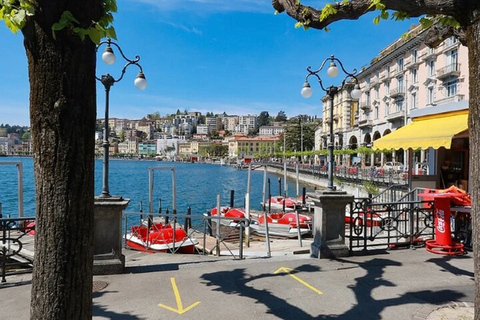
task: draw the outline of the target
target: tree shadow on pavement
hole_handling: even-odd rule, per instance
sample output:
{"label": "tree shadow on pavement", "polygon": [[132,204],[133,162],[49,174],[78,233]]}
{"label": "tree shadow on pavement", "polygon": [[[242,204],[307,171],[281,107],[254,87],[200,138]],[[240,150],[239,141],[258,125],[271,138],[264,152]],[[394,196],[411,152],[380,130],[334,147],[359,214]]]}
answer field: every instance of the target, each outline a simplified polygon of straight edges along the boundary
{"label": "tree shadow on pavement", "polygon": [[[362,262],[337,259],[338,262],[344,262],[365,270],[367,274],[359,271],[358,273],[363,275],[354,279],[354,283],[347,288],[352,290],[355,298],[352,302],[352,308],[340,314],[324,314],[316,315],[308,313],[292,303],[293,300],[286,301],[267,289],[258,289],[247,284],[263,278],[281,277],[290,276],[285,273],[266,273],[254,276],[245,273],[245,269],[237,269],[206,274],[202,276],[208,286],[216,286],[216,291],[250,298],[265,305],[268,309],[268,313],[280,319],[341,319],[350,320],[367,319],[371,320],[382,319],[381,313],[388,307],[416,303],[427,303],[426,297],[435,297],[433,302],[439,304],[461,299],[464,294],[451,290],[443,290],[433,291],[427,290],[407,292],[394,298],[376,299],[373,295],[374,290],[381,287],[392,287],[396,285],[383,277],[386,267],[401,267],[402,263],[382,258],[376,258],[366,262]],[[322,272],[319,267],[306,264],[294,269],[290,274],[310,272]]]}
{"label": "tree shadow on pavement", "polygon": [[[249,283],[266,278],[289,276],[285,273],[272,274],[274,273],[266,273],[256,276],[252,276],[245,273],[245,269],[233,269],[235,270],[217,272],[203,275],[202,279],[206,280],[206,286],[218,286],[214,291],[219,291],[228,294],[235,294],[241,296],[248,297],[268,307],[268,313],[276,316],[282,319],[311,319],[312,316],[296,306],[290,304],[283,299],[276,296],[266,289],[257,289],[252,286],[248,286]],[[317,267],[313,267],[309,265],[297,268],[304,270],[310,269],[310,272],[317,272],[321,270]],[[291,274],[298,273],[294,269]]]}
{"label": "tree shadow on pavement", "polygon": [[426,262],[433,263],[442,268],[447,272],[460,276],[467,276],[472,278],[472,281],[474,278],[474,273],[470,271],[463,269],[461,269],[451,264],[450,262],[455,260],[464,259],[471,259],[471,257],[463,256],[440,256],[426,260]]}
{"label": "tree shadow on pavement", "polygon": [[[92,312],[93,316],[97,317],[101,317],[106,319],[125,320],[145,320],[148,318],[144,317],[136,316],[132,314],[126,313],[119,313],[112,310],[109,310],[104,306],[97,304],[94,301]],[[106,294],[115,294],[115,291],[103,291],[99,292],[93,292],[93,299],[98,298]],[[132,312],[133,314],[133,309]]]}

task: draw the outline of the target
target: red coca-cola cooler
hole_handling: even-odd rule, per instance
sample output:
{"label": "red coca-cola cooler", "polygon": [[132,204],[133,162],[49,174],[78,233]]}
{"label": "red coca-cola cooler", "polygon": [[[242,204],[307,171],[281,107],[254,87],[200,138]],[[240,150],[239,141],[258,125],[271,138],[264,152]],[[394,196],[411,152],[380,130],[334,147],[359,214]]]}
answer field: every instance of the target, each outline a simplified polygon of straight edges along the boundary
{"label": "red coca-cola cooler", "polygon": [[452,221],[451,207],[453,200],[465,194],[453,193],[430,193],[422,198],[429,200],[433,199],[433,209],[435,232],[434,239],[428,240],[426,242],[426,247],[427,251],[438,254],[451,255],[464,254],[465,252],[463,243],[461,243],[452,238],[451,220]]}

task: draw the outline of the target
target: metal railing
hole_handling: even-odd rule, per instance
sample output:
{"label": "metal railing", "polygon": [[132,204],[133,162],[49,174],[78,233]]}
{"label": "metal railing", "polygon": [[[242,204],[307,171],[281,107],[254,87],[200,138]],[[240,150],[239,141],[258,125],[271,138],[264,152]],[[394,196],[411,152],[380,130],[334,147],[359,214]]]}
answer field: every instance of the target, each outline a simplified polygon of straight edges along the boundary
{"label": "metal railing", "polygon": [[[211,216],[208,212],[202,215],[196,214],[188,214],[160,213],[147,214],[140,212],[124,212],[124,242],[125,248],[133,248],[129,244],[134,236],[136,241],[140,237],[135,235],[138,226],[144,226],[149,232],[154,234],[165,231],[163,227],[171,228],[170,235],[170,239],[165,240],[168,242],[165,252],[174,253],[182,252],[182,247],[187,246],[193,246],[194,253],[207,255],[213,252],[219,257],[222,245],[235,259],[244,259],[243,247],[245,232],[245,228],[250,225],[250,220],[245,218],[235,218],[216,216]],[[135,248],[144,251],[155,251],[153,244],[155,244],[155,239],[150,239],[144,236],[140,243],[140,247]],[[232,251],[232,248],[226,243],[238,245],[238,254]],[[214,239],[214,243],[213,247],[209,249],[207,238]],[[182,230],[186,233],[181,233],[178,239],[174,238],[179,234],[176,230]]]}
{"label": "metal railing", "polygon": [[[30,233],[34,231],[35,226],[25,227],[29,222],[33,222],[36,218],[10,218],[0,218],[0,265],[2,282],[6,282],[6,276],[31,272],[33,267],[33,237]],[[26,243],[32,243],[32,251],[25,248]]]}
{"label": "metal railing", "polygon": [[428,201],[407,201],[382,203],[378,202],[372,202],[372,198],[357,198],[351,203],[349,215],[347,215],[347,230],[346,235],[349,239],[349,245],[351,253],[358,251],[366,251],[374,249],[381,249],[386,250],[401,247],[412,247],[423,244],[426,239],[434,238],[433,203]]}
{"label": "metal railing", "polygon": [[[374,167],[367,168],[340,166],[336,166],[333,171],[333,175],[341,181],[349,182],[362,183],[365,181],[373,182],[376,184],[385,186],[396,185],[400,188],[406,188],[408,184],[408,175],[403,172],[398,172],[394,170],[385,170]],[[305,164],[303,165],[299,165],[299,173],[310,175],[315,178],[323,178],[327,179],[328,175],[328,171],[326,166],[310,165]],[[293,162],[286,165],[287,171],[296,172],[296,163]],[[271,163],[266,163],[265,165],[279,169],[284,169],[283,164]]]}

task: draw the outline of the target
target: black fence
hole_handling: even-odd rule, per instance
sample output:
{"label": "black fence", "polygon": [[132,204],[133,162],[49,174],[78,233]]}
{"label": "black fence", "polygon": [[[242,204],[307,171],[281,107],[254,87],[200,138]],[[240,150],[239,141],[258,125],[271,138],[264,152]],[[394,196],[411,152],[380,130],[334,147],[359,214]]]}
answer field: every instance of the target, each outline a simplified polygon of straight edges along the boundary
{"label": "black fence", "polygon": [[[400,172],[395,170],[383,170],[385,169],[375,167],[367,168],[340,166],[335,166],[333,172],[333,176],[341,181],[361,183],[365,181],[373,182],[378,185],[386,185],[384,186],[392,185],[403,186],[404,189],[407,189],[408,181],[408,174],[404,172]],[[302,174],[307,174],[317,178],[322,178],[327,179],[328,175],[328,168],[325,166],[302,164],[298,164],[298,172]],[[266,165],[280,169],[284,169],[284,164],[276,163],[268,162],[270,163],[256,163],[253,165]],[[296,172],[296,168],[297,164],[295,162],[287,163],[287,171]]]}
{"label": "black fence", "polygon": [[33,265],[33,242],[34,224],[35,218],[0,218],[0,241],[1,245],[0,256],[1,282],[6,282],[6,276],[16,274],[28,273],[32,271]]}
{"label": "black fence", "polygon": [[387,250],[402,247],[406,247],[423,246],[425,241],[434,237],[433,203],[426,201],[405,201],[393,203],[391,202],[387,203],[373,202],[371,198],[357,198],[350,206],[350,213],[347,217],[347,228],[346,235],[349,239],[349,246],[352,253],[356,251],[366,251],[374,249],[383,249]]}

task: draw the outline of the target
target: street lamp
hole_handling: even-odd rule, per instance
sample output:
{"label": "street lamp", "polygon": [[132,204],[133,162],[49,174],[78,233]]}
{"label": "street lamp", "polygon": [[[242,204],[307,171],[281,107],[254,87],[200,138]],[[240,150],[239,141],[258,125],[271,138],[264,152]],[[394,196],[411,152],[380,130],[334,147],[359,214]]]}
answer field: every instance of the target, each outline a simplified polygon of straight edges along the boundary
{"label": "street lamp", "polygon": [[[312,71],[310,66],[307,67],[307,75],[301,93],[304,98],[310,98],[312,95],[312,90],[308,81],[309,76],[314,76],[316,77],[321,88],[330,98],[329,123],[329,133],[330,137],[328,145],[328,156],[329,160],[328,173],[328,189],[333,191],[335,188],[333,184],[333,170],[334,156],[333,151],[334,147],[333,124],[333,100],[336,94],[343,89],[347,81],[351,82],[353,80],[354,84],[354,88],[350,93],[351,97],[356,100],[360,98],[361,92],[358,82],[358,80],[355,75],[357,73],[356,68],[350,73],[345,70],[340,60],[331,55],[331,57],[325,59],[318,70]],[[339,71],[336,63],[338,63],[345,75],[345,76],[340,86],[336,86],[324,87],[322,80],[318,73],[321,72],[328,61],[329,63],[327,71],[328,76],[333,77],[337,76]]]}
{"label": "street lamp", "polygon": [[123,68],[118,79],[113,78],[109,73],[95,78],[102,83],[105,89],[105,113],[103,137],[103,143],[102,145],[104,149],[103,160],[103,181],[102,192],[100,196],[102,198],[110,198],[111,196],[109,190],[108,176],[109,170],[109,147],[110,145],[108,140],[109,124],[109,96],[110,88],[117,82],[121,81],[127,69],[130,65],[135,65],[139,68],[139,72],[133,83],[137,89],[142,90],[146,89],[147,83],[142,68],[139,63],[140,58],[138,55],[132,60],[127,58],[119,46],[109,39],[101,42],[97,47],[96,52],[103,44],[107,45],[103,54],[102,55],[102,60],[107,64],[113,64],[116,59],[115,55],[112,49],[112,45],[116,47],[126,62],[127,62]]}

